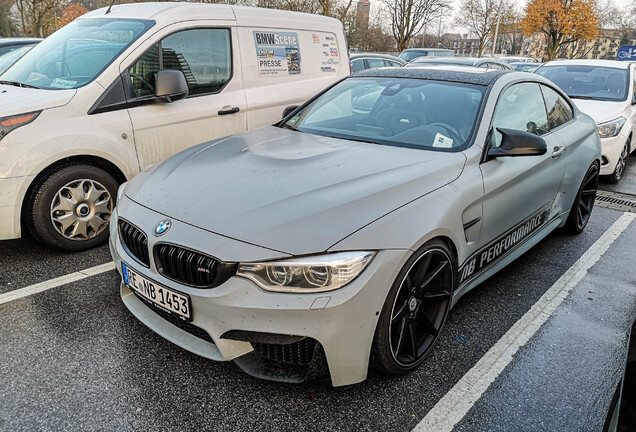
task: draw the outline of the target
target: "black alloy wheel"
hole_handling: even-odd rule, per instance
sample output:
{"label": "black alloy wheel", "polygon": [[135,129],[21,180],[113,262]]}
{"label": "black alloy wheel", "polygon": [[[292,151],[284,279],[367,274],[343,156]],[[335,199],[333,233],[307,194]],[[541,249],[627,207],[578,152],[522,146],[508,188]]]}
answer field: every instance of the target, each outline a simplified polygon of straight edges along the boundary
{"label": "black alloy wheel", "polygon": [[599,178],[599,166],[595,161],[589,168],[586,173],[576,196],[565,226],[566,230],[573,234],[579,234],[584,230],[590,218],[593,208],[598,188]]}
{"label": "black alloy wheel", "polygon": [[436,341],[449,311],[455,280],[455,265],[453,256],[446,244],[438,240],[434,240],[425,244],[405,265],[390,291],[384,306],[376,329],[373,352],[373,362],[376,367],[390,374],[403,374],[415,368],[424,360]]}

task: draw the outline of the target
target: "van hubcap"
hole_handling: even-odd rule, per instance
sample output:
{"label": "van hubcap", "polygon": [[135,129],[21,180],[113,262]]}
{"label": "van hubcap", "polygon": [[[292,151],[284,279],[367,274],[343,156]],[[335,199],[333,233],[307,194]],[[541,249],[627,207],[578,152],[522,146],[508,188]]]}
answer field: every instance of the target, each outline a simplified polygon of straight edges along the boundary
{"label": "van hubcap", "polygon": [[58,233],[67,239],[80,241],[91,239],[103,232],[108,226],[113,208],[113,201],[111,195],[103,185],[96,181],[88,179],[78,179],[68,183],[58,190],[51,203],[50,212],[51,222]]}

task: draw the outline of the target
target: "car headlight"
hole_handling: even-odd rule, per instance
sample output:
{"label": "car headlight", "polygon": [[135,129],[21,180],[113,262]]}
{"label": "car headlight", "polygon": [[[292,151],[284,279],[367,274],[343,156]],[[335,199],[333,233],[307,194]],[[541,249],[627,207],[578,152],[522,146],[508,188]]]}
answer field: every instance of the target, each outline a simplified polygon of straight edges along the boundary
{"label": "car headlight", "polygon": [[602,123],[597,125],[598,130],[600,138],[613,137],[619,134],[622,127],[626,121],[626,117],[620,117],[615,119],[608,122]]}
{"label": "car headlight", "polygon": [[364,269],[374,256],[375,252],[365,251],[357,252],[342,252],[322,255],[288,259],[269,262],[245,263],[239,264],[237,275],[247,278],[253,281],[265,290],[281,292],[310,293],[335,290],[344,286],[355,279]]}
{"label": "car headlight", "polygon": [[16,115],[0,118],[0,140],[2,140],[8,133],[17,128],[25,125],[33,121],[41,113],[41,109],[40,111]]}

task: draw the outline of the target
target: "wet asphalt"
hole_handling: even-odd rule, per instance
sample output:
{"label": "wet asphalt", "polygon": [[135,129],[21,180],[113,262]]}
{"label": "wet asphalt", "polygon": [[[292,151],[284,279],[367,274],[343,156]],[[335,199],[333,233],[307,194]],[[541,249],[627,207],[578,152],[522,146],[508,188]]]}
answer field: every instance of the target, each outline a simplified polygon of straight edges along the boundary
{"label": "wet asphalt", "polygon": [[[544,293],[622,214],[617,211],[596,207],[586,231],[577,237],[555,232],[520,258],[464,297],[452,311],[438,343],[422,367],[407,376],[391,377],[371,371],[365,383],[337,389],[325,383],[287,385],[250,378],[231,363],[212,362],[168,343],[135,319],[119,300],[119,275],[112,271],[0,305],[0,431],[65,430],[168,430],[279,431],[304,430],[347,431],[410,431],[455,384]],[[633,245],[636,238],[636,223],[631,224],[542,329],[531,340],[459,424],[456,430],[597,430],[603,424],[624,351],[625,332],[636,317],[636,279],[633,267]],[[66,254],[46,248],[28,237],[20,240],[0,242],[0,294],[109,261],[107,246],[76,254]],[[630,162],[628,180],[636,179],[636,163]],[[620,191],[636,194],[631,188]]]}

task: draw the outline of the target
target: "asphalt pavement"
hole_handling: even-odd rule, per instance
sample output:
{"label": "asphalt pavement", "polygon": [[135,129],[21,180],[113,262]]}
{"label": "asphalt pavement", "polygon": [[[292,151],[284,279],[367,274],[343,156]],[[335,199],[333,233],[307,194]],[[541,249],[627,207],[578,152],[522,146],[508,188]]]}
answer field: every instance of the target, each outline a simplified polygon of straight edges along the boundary
{"label": "asphalt pavement", "polygon": [[[62,430],[240,430],[411,431],[441,399],[623,214],[618,211],[596,207],[586,231],[577,237],[555,232],[512,264],[462,298],[451,313],[435,349],[419,369],[403,377],[390,377],[371,371],[365,383],[334,389],[328,383],[316,382],[294,385],[268,382],[249,377],[231,363],[214,362],[189,353],[159,337],[132,316],[119,299],[119,275],[111,271],[0,304],[0,431]],[[626,331],[636,317],[636,297],[632,259],[636,221],[627,228],[557,310],[457,425],[455,430],[597,430],[609,406],[611,394],[604,397],[603,386],[615,387]],[[20,240],[0,242],[0,295],[111,260],[106,246],[73,255],[45,248],[28,237]],[[636,194],[636,163],[631,162],[621,192]],[[592,411],[583,422],[579,414],[587,406]],[[591,384],[597,386],[596,391],[586,391]]]}

